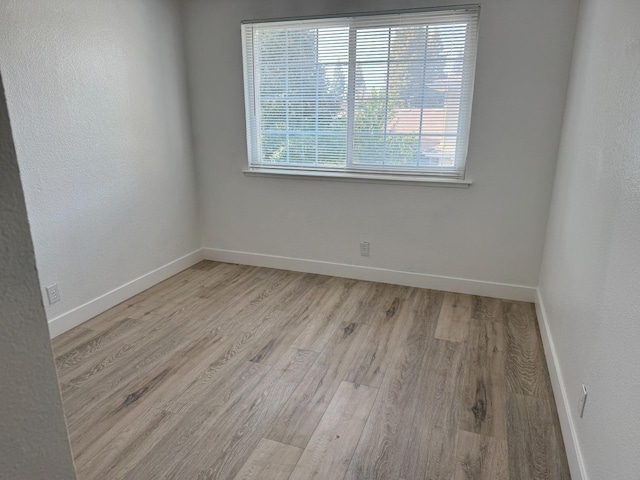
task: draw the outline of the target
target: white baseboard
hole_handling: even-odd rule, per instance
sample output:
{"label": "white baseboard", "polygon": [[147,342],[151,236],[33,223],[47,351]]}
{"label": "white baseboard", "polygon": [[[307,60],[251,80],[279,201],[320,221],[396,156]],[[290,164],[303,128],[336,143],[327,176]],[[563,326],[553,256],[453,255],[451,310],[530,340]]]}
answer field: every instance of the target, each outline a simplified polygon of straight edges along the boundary
{"label": "white baseboard", "polygon": [[200,249],[175,260],[125,284],[86,303],[48,321],[50,336],[53,338],[75,327],[101,313],[136,295],[158,283],[190,267],[203,259],[203,251]]}
{"label": "white baseboard", "polygon": [[447,291],[519,301],[534,302],[536,289],[531,287],[497,283],[408,272],[337,263],[235,251],[207,248],[203,249],[205,259],[223,262],[265,267],[363,280],[438,290]]}
{"label": "white baseboard", "polygon": [[548,319],[540,291],[537,288],[535,306],[549,372],[555,397],[555,401],[565,445],[572,480],[588,480],[586,470],[581,452],[573,419],[570,414],[571,408],[566,391],[562,373],[550,329]]}

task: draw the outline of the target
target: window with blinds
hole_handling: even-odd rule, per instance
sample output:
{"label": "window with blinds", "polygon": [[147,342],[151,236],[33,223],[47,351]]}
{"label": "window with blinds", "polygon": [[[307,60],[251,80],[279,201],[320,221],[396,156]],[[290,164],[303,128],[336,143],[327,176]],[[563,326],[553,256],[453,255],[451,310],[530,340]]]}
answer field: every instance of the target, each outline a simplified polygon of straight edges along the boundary
{"label": "window with blinds", "polygon": [[465,7],[459,9],[290,21],[248,22],[242,25],[249,160],[250,169],[334,170],[339,172],[402,174],[464,178],[474,78],[479,7]]}

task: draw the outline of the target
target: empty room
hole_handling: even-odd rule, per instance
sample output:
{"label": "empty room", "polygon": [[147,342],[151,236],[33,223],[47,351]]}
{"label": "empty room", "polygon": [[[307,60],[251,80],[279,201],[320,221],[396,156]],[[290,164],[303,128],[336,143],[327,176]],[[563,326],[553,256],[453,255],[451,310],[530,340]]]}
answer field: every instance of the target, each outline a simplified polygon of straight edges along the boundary
{"label": "empty room", "polygon": [[220,0],[0,0],[0,479],[7,480],[344,480],[640,480],[640,412],[634,405],[640,395],[640,4],[634,0]]}

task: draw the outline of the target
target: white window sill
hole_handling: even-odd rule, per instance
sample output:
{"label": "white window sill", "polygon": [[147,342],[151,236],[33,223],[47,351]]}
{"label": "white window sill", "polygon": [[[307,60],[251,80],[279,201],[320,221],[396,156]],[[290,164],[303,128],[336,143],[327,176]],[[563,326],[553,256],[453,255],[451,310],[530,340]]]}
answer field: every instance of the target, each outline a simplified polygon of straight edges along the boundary
{"label": "white window sill", "polygon": [[361,183],[379,183],[411,185],[462,188],[467,188],[472,184],[472,180],[468,179],[458,179],[433,177],[413,175],[402,175],[342,172],[328,171],[321,171],[274,169],[249,168],[243,169],[243,173],[248,176],[293,178],[311,180],[326,180]]}

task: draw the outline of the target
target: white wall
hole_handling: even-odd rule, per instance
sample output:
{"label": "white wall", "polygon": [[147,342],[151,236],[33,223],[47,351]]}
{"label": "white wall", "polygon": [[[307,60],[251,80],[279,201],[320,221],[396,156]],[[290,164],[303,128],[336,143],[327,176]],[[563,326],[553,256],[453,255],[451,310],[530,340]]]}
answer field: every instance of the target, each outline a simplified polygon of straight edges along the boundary
{"label": "white wall", "polygon": [[4,95],[0,83],[0,365],[0,479],[56,480],[75,480],[73,464],[49,338],[45,313],[40,296],[38,278],[24,199]]}
{"label": "white wall", "polygon": [[195,181],[190,142],[178,4],[171,0],[6,0],[0,4],[0,67],[4,78],[42,287],[57,281],[63,301],[46,309],[50,320],[201,247],[196,204]]}
{"label": "white wall", "polygon": [[[205,247],[293,257],[527,286],[537,285],[563,112],[578,5],[578,0],[481,0],[480,35],[467,176],[475,182],[468,190],[413,186],[362,184],[304,180],[245,177],[241,171],[247,164],[240,31],[240,20],[415,7],[465,3],[460,1],[384,0],[317,1],[267,0],[184,0],[186,49]],[[358,245],[361,240],[371,241],[371,257],[360,257]]]}
{"label": "white wall", "polygon": [[[640,475],[640,411],[636,407],[640,392],[640,92],[640,3],[636,0],[583,0],[582,4],[563,133],[540,284],[540,291],[568,399],[568,405],[588,474],[591,479],[639,480]],[[584,418],[580,419],[576,410],[582,382],[590,391]]]}

